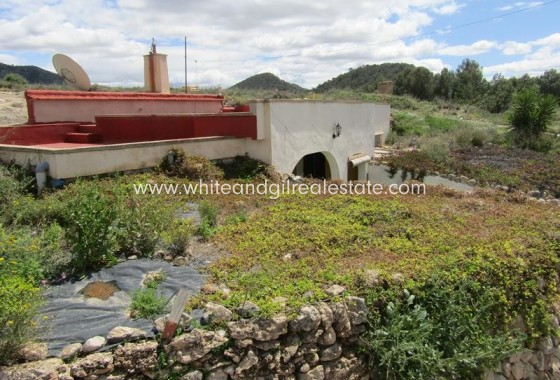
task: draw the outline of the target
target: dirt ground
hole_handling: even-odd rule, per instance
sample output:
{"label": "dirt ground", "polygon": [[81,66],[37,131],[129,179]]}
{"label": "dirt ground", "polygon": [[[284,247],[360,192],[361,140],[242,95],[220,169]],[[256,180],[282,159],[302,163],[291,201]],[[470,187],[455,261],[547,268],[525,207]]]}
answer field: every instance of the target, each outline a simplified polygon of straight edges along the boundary
{"label": "dirt ground", "polygon": [[27,122],[27,111],[23,92],[0,91],[0,126],[19,124]]}

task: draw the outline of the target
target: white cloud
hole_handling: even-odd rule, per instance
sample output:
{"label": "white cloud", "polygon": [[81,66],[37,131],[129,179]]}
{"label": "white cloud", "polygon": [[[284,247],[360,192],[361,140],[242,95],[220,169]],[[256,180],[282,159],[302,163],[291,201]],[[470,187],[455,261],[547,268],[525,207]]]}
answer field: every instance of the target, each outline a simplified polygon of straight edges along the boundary
{"label": "white cloud", "polygon": [[465,6],[465,4],[460,4],[454,1],[451,1],[451,2],[440,7],[435,10],[435,13],[441,15],[449,15],[457,13],[459,10]]}
{"label": "white cloud", "polygon": [[514,41],[508,41],[501,45],[501,47],[502,53],[509,56],[510,55],[517,55],[530,53],[532,50],[532,45],[529,43],[522,43]]}
{"label": "white cloud", "polygon": [[494,41],[482,40],[474,42],[470,45],[458,45],[445,47],[439,50],[437,54],[442,55],[464,57],[469,57],[474,56],[488,52],[493,49],[497,47],[497,43]]}
{"label": "white cloud", "polygon": [[520,9],[531,8],[535,8],[540,6],[544,4],[544,2],[542,1],[537,1],[533,2],[517,2],[498,8],[498,10],[506,12]]}
{"label": "white cloud", "polygon": [[[516,54],[527,60],[532,50],[559,45],[560,32],[532,42],[483,40],[458,44],[442,43],[440,35],[431,34],[430,38],[420,37],[439,21],[454,24],[445,17],[461,14],[470,4],[462,0],[345,0],[325,0],[318,2],[299,0],[268,1],[264,0],[242,0],[226,3],[215,0],[180,2],[173,0],[121,0],[117,2],[105,0],[3,0],[0,7],[0,61],[48,66],[46,57],[56,53],[69,54],[87,70],[93,82],[115,84],[143,84],[143,55],[149,52],[151,38],[156,37],[159,52],[167,54],[171,81],[181,85],[184,80],[184,61],[183,38],[188,35],[189,82],[196,81],[201,85],[231,85],[256,73],[268,71],[279,74],[282,79],[293,81],[305,87],[312,87],[349,69],[366,64],[389,62],[406,62],[424,65],[434,71],[440,71],[448,57],[470,57],[491,51],[511,55]],[[522,8],[534,3],[518,2],[510,6]],[[41,55],[41,63],[28,60],[37,55]]]}

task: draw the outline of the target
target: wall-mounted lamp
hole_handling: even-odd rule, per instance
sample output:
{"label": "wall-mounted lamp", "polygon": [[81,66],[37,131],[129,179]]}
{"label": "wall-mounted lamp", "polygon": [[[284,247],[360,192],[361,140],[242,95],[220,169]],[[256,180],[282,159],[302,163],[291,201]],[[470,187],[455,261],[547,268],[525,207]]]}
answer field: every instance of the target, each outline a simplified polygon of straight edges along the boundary
{"label": "wall-mounted lamp", "polygon": [[332,134],[333,139],[340,137],[342,128],[340,124],[341,123],[337,123],[335,127],[333,135]]}

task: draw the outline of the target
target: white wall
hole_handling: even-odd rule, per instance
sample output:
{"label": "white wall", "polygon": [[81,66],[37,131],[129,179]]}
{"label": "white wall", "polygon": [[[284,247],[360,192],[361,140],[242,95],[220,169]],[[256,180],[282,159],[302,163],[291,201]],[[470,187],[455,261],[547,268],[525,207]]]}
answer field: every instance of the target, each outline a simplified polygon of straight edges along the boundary
{"label": "white wall", "polygon": [[[385,135],[389,132],[390,110],[389,105],[359,102],[333,102],[311,101],[270,100],[254,102],[251,106],[251,111],[258,115],[259,136],[265,141],[270,141],[270,159],[265,161],[275,166],[281,171],[291,173],[301,158],[308,154],[319,152],[324,153],[330,165],[332,178],[347,179],[347,171],[348,157],[357,153],[362,153],[373,156],[374,146],[374,134],[382,131]],[[338,122],[342,128],[341,136],[333,139],[334,128]],[[247,141],[248,151],[252,153],[252,145],[259,146],[258,142]],[[270,137],[266,133],[269,129]]]}

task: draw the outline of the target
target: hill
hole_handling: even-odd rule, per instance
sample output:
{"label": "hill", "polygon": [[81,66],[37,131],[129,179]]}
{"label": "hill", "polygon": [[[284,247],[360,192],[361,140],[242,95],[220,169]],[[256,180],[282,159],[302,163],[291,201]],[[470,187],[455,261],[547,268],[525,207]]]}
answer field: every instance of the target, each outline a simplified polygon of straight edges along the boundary
{"label": "hill", "polygon": [[0,63],[0,79],[5,77],[6,74],[14,73],[19,75],[26,79],[28,83],[33,84],[62,84],[62,80],[57,74],[40,68],[36,66],[23,66],[11,65]]}
{"label": "hill", "polygon": [[250,77],[238,83],[230,88],[249,90],[273,90],[295,92],[303,92],[307,90],[298,85],[287,82],[279,78],[271,73],[262,73]]}
{"label": "hill", "polygon": [[351,69],[347,72],[336,77],[317,86],[313,91],[324,92],[334,89],[350,89],[371,92],[375,91],[378,82],[383,81],[390,80],[394,81],[399,73],[408,68],[414,68],[412,64],[398,63],[386,63],[378,65],[368,65],[362,66],[356,69]]}

